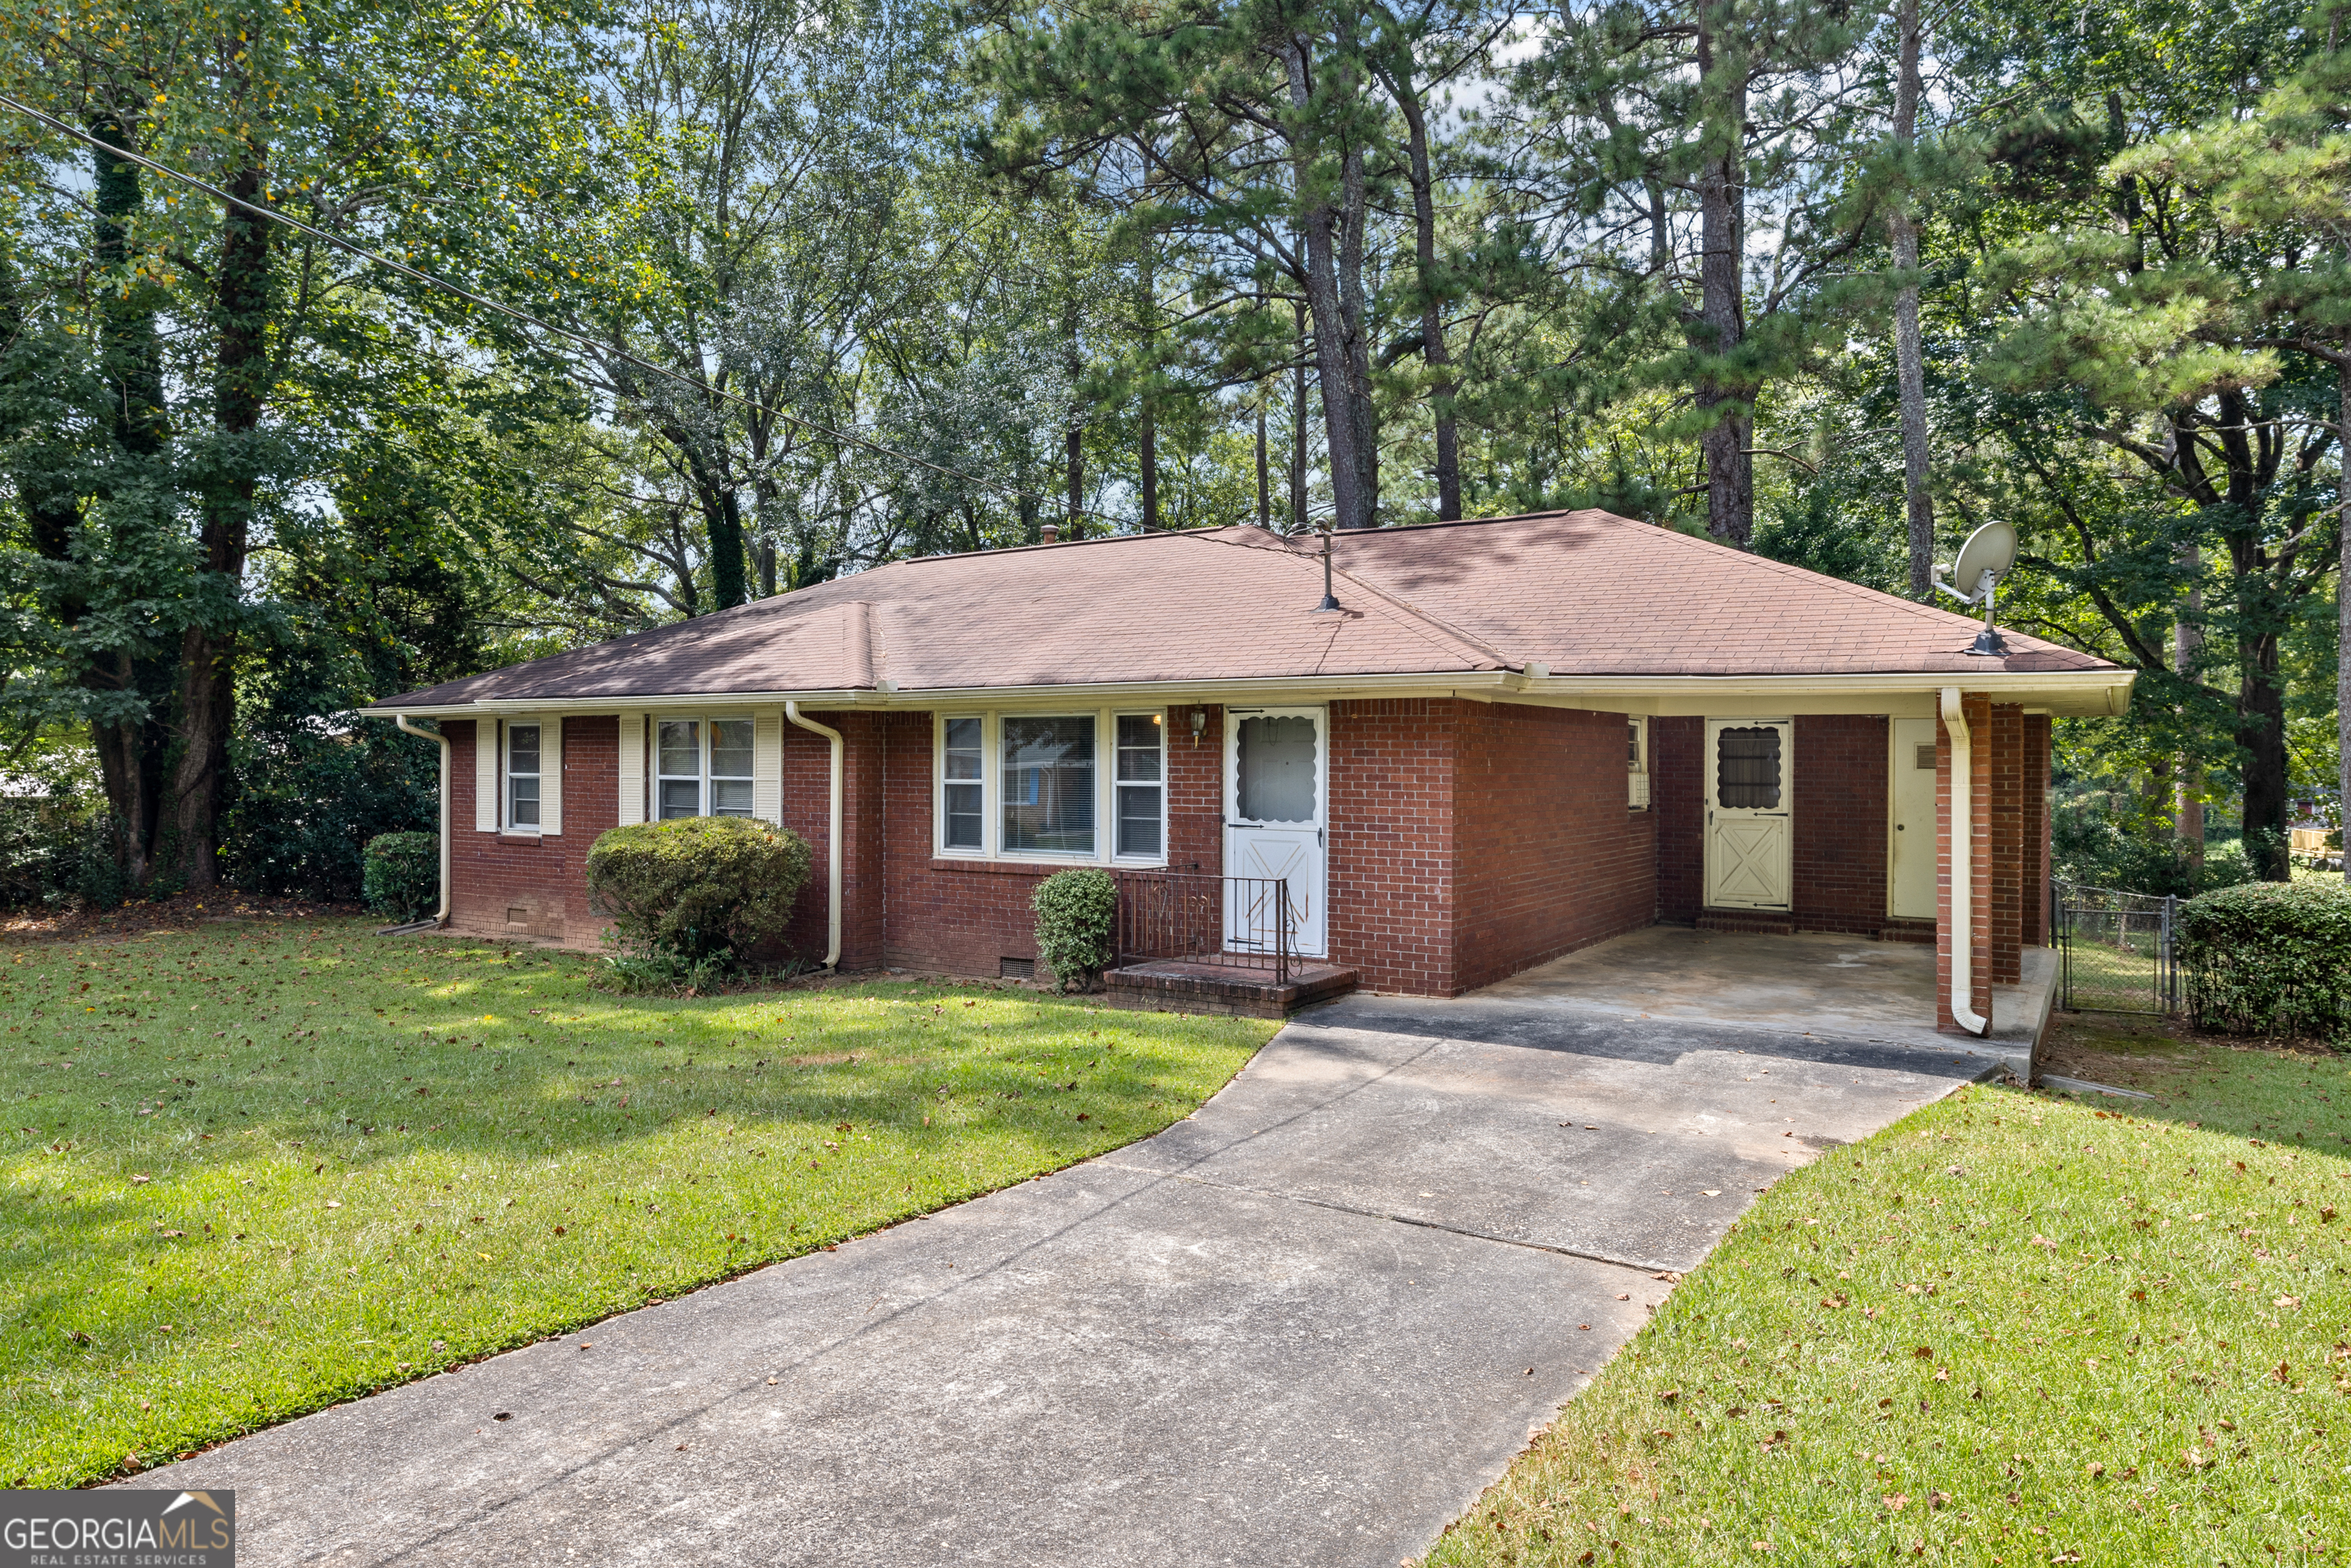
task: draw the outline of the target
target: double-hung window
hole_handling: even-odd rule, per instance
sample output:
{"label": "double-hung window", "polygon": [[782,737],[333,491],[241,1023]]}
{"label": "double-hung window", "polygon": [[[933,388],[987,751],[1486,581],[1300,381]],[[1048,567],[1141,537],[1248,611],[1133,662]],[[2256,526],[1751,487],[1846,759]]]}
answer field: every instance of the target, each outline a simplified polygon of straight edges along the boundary
{"label": "double-hung window", "polygon": [[540,754],[541,727],[536,724],[514,724],[507,727],[507,827],[535,832],[541,825],[541,775]]}
{"label": "double-hung window", "polygon": [[939,853],[956,856],[1007,857],[1069,862],[1163,862],[1165,851],[1165,716],[1158,712],[1123,713],[1098,710],[1059,714],[961,714],[942,716],[937,726],[936,828]]}
{"label": "double-hung window", "polygon": [[703,816],[750,816],[753,810],[754,723],[748,718],[705,720],[664,718],[656,722],[655,811],[659,820]]}
{"label": "double-hung window", "polygon": [[1158,860],[1163,854],[1165,839],[1164,716],[1158,713],[1116,715],[1116,855],[1122,859]]}

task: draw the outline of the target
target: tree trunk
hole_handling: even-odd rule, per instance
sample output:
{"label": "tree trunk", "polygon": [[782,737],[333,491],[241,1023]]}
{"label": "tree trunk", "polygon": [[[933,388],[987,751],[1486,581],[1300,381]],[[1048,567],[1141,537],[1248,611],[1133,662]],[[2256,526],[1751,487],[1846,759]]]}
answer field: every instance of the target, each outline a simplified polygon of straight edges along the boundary
{"label": "tree trunk", "polygon": [[1429,390],[1435,437],[1439,521],[1458,519],[1462,511],[1458,426],[1453,402],[1456,389],[1444,328],[1444,292],[1436,260],[1436,228],[1429,141],[1422,105],[1409,76],[1408,54],[1403,68],[1391,75],[1390,87],[1406,121],[1408,172],[1414,207],[1416,281],[1420,302],[1423,360],[1430,373]]}
{"label": "tree trunk", "polygon": [[[198,489],[202,569],[219,607],[187,629],[182,641],[175,719],[177,755],[168,792],[179,864],[189,886],[205,888],[218,883],[218,821],[225,801],[227,747],[234,720],[237,634],[231,617],[242,591],[260,459],[256,440],[268,389],[268,323],[272,231],[269,222],[241,207],[225,210],[214,298],[217,339],[214,420],[215,449]],[[264,198],[263,151],[248,142],[241,164],[225,184],[238,201],[259,205]]]}
{"label": "tree trunk", "polygon": [[1746,61],[1741,57],[1726,62],[1722,54],[1735,23],[1725,0],[1708,0],[1698,7],[1698,61],[1704,92],[1719,105],[1708,118],[1708,146],[1698,173],[1701,303],[1692,341],[1717,362],[1700,371],[1694,401],[1701,411],[1721,410],[1699,442],[1707,470],[1708,534],[1744,550],[1751,541],[1753,504],[1751,441],[1753,389],[1727,362],[1743,342],[1743,136],[1747,115]]}
{"label": "tree trunk", "polygon": [[722,611],[744,604],[747,598],[746,537],[741,519],[738,491],[723,466],[723,454],[721,468],[711,476],[715,492],[709,514],[711,561],[716,608]]}
{"label": "tree trunk", "polygon": [[[167,658],[117,653],[101,659],[82,679],[84,687],[135,700],[141,710],[137,716],[93,722],[89,729],[114,830],[114,855],[129,886],[142,887],[155,873],[154,849],[172,733],[164,718],[171,704],[173,671]],[[116,459],[141,463],[160,456],[168,441],[168,418],[155,309],[143,289],[122,290],[109,284],[99,294],[98,348],[107,405],[103,418]],[[92,190],[94,256],[99,267],[111,272],[128,260],[128,225],[142,204],[138,166],[96,152]],[[130,142],[118,122],[103,117],[92,121],[91,133],[109,146],[128,151]],[[116,516],[110,524],[118,531],[139,528],[139,520]],[[61,619],[78,619],[79,607],[67,606]]]}
{"label": "tree trunk", "polygon": [[[2181,755],[2175,773],[2174,834],[2191,867],[2201,873],[2205,852],[2204,768],[2189,754]],[[2193,678],[2204,641],[2201,615],[2203,601],[2200,583],[2201,549],[2191,543],[2183,549],[2179,561],[2189,581],[2180,615],[2174,622],[2174,671],[2184,679]]]}
{"label": "tree trunk", "polygon": [[1307,340],[1304,308],[1293,302],[1294,357],[1292,374],[1292,396],[1291,448],[1288,474],[1290,518],[1290,532],[1301,533],[1308,529],[1307,471],[1308,387],[1305,357]]}
{"label": "tree trunk", "polygon": [[1371,328],[1364,276],[1368,230],[1368,188],[1362,148],[1350,144],[1342,162],[1343,202],[1340,251],[1340,301],[1345,330],[1346,393],[1356,468],[1358,520],[1349,526],[1367,528],[1376,526],[1379,489],[1377,412],[1373,393],[1371,369]]}
{"label": "tree trunk", "polygon": [[1141,474],[1142,529],[1146,532],[1155,531],[1160,528],[1155,423],[1150,394],[1145,391],[1139,423],[1138,444]]}
{"label": "tree trunk", "polygon": [[1257,492],[1257,522],[1261,528],[1270,529],[1271,510],[1270,479],[1268,415],[1267,401],[1270,392],[1261,383],[1258,390],[1255,413],[1255,456]]}
{"label": "tree trunk", "polygon": [[1065,370],[1070,384],[1070,406],[1065,432],[1065,457],[1067,486],[1067,538],[1075,539],[1081,537],[1084,491],[1083,459],[1084,411],[1077,391],[1084,368],[1081,350],[1079,308],[1073,293],[1065,308],[1064,321]]}
{"label": "tree trunk", "polygon": [[2236,739],[2247,754],[2243,776],[2242,831],[2246,852],[2260,879],[2279,882],[2291,880],[2286,844],[2288,801],[2283,692],[2279,672],[2279,637],[2273,633],[2258,633],[2239,638],[2241,679]]}
{"label": "tree trunk", "polygon": [[[1327,200],[1315,202],[1301,214],[1307,258],[1306,293],[1314,325],[1314,349],[1322,402],[1335,528],[1353,528],[1366,526],[1353,421],[1350,407],[1345,318],[1342,306],[1332,230],[1337,215]],[[1307,41],[1295,37],[1287,57],[1292,107],[1304,110],[1311,97],[1305,73]],[[1316,182],[1310,153],[1301,148],[1297,154],[1297,181],[1300,190],[1311,190]]]}
{"label": "tree trunk", "polygon": [[[1923,384],[1923,355],[1918,318],[1919,288],[1915,276],[1920,264],[1917,226],[1907,204],[1909,193],[1907,177],[1887,216],[1894,267],[1904,277],[1896,302],[1896,343],[1911,593],[1923,601],[1931,594],[1935,537],[1933,508],[1928,488],[1929,435]],[[1920,72],[1920,0],[1898,0],[1896,14],[1899,51],[1899,68],[1894,131],[1896,146],[1907,157],[1915,145],[1917,111],[1922,89]]]}

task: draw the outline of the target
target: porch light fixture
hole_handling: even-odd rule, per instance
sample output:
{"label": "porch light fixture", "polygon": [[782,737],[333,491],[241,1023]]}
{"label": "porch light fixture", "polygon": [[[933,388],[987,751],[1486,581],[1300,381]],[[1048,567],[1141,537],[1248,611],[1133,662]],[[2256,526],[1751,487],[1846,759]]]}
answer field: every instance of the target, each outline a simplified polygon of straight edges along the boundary
{"label": "porch light fixture", "polygon": [[1333,530],[1326,528],[1322,533],[1323,545],[1322,560],[1324,570],[1325,591],[1314,612],[1338,612],[1342,608],[1333,592],[1333,570],[1332,551]]}
{"label": "porch light fixture", "polygon": [[1195,705],[1190,713],[1190,725],[1194,745],[1196,749],[1199,747],[1204,734],[1206,720],[1206,707]]}

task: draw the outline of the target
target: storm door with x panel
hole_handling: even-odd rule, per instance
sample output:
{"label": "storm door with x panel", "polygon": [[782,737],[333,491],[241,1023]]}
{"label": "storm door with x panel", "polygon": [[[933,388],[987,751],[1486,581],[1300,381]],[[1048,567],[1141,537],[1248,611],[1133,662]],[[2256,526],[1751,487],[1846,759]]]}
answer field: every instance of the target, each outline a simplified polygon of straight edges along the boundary
{"label": "storm door with x panel", "polygon": [[1792,904],[1791,721],[1780,720],[1709,720],[1707,724],[1708,783],[1705,852],[1706,904],[1717,908],[1786,911]]}
{"label": "storm door with x panel", "polygon": [[[1325,904],[1328,779],[1327,709],[1320,707],[1228,709],[1226,773],[1225,874],[1233,878],[1288,881],[1290,949],[1295,955],[1323,957],[1328,951]],[[1235,952],[1271,952],[1278,942],[1278,927],[1270,891],[1229,884],[1226,908],[1226,946]]]}

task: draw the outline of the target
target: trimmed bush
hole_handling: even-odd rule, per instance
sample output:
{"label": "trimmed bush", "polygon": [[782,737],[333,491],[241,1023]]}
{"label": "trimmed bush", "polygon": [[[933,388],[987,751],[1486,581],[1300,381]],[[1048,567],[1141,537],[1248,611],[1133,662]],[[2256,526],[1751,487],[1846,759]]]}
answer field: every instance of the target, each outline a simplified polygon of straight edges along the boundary
{"label": "trimmed bush", "polygon": [[393,924],[404,924],[427,917],[437,909],[439,894],[439,838],[434,832],[402,831],[378,835],[368,841],[363,852],[362,894],[367,908]]}
{"label": "trimmed bush", "polygon": [[1040,958],[1061,989],[1087,988],[1113,958],[1117,895],[1114,879],[1106,872],[1072,869],[1051,874],[1040,884],[1031,901],[1036,916],[1035,937]]}
{"label": "trimmed bush", "polygon": [[618,827],[601,834],[589,852],[585,867],[593,908],[612,917],[622,942],[694,962],[742,952],[763,940],[779,937],[809,873],[810,856],[806,841],[790,831],[743,817],[697,817]]}
{"label": "trimmed bush", "polygon": [[2351,893],[2335,881],[2306,880],[2289,883],[2255,883],[2204,894],[2179,906],[2175,953],[2184,973],[2190,1015],[2198,1029],[2228,1033],[2311,1036],[2342,1041],[2351,1039]]}

